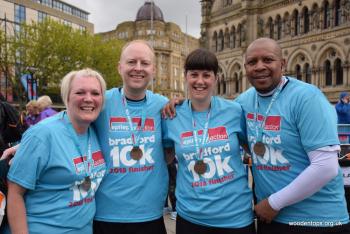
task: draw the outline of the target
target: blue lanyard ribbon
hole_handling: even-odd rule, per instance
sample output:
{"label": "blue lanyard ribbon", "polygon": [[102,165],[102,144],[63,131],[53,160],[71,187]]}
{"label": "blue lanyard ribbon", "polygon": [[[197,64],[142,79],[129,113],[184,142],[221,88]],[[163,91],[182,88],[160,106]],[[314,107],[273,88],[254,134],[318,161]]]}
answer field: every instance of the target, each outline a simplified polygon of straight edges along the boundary
{"label": "blue lanyard ribbon", "polygon": [[88,146],[86,160],[84,160],[84,159],[81,147],[79,143],[77,134],[72,125],[73,124],[68,121],[70,119],[69,118],[65,110],[62,113],[62,118],[65,122],[65,125],[68,131],[71,136],[75,146],[79,153],[84,166],[84,169],[86,177],[90,177],[91,173],[91,169],[93,164],[92,160],[91,141],[90,126],[88,129]]}
{"label": "blue lanyard ribbon", "polygon": [[266,120],[274,102],[275,102],[283,87],[285,83],[285,77],[282,77],[281,81],[276,89],[268,106],[262,121],[260,125],[259,126],[259,121],[258,116],[259,112],[258,95],[256,91],[255,100],[255,128],[256,138],[256,142],[261,142],[264,129]]}
{"label": "blue lanyard ribbon", "polygon": [[210,120],[211,112],[211,111],[213,107],[214,97],[212,97],[211,101],[211,105],[209,111],[207,112],[206,121],[204,125],[204,129],[203,130],[201,144],[199,144],[198,135],[199,130],[196,130],[197,127],[196,122],[194,118],[191,103],[191,101],[189,101],[189,107],[191,112],[192,124],[194,141],[196,149],[196,156],[198,160],[202,160],[203,156],[203,150],[204,146],[208,141],[208,136],[207,138],[208,132],[208,128]]}
{"label": "blue lanyard ribbon", "polygon": [[138,125],[138,122],[134,128],[133,125],[129,109],[128,107],[126,98],[124,94],[124,90],[122,87],[121,91],[122,101],[123,107],[124,105],[125,112],[128,122],[131,133],[131,136],[134,148],[135,147],[139,147],[140,136],[142,131],[144,130],[144,127],[146,119],[147,99],[148,99],[146,95],[146,102],[143,106],[142,108],[141,123],[140,129],[137,129]]}

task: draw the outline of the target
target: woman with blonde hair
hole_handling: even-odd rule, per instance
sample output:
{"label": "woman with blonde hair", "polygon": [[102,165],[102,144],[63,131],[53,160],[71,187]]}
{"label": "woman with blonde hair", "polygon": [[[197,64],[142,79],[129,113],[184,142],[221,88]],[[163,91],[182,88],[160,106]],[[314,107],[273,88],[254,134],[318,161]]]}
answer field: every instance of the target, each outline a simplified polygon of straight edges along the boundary
{"label": "woman with blonde hair", "polygon": [[21,144],[13,160],[8,176],[8,219],[12,233],[54,233],[85,234],[92,233],[92,222],[96,210],[95,199],[95,193],[98,188],[105,173],[105,162],[94,129],[89,125],[98,117],[104,102],[105,82],[99,73],[89,68],[71,72],[64,77],[61,86],[62,99],[67,109],[32,127],[24,134]]}
{"label": "woman with blonde hair", "polygon": [[51,116],[56,114],[57,112],[52,107],[52,101],[50,97],[46,95],[39,97],[37,101],[40,110],[39,121],[40,121]]}
{"label": "woman with blonde hair", "polygon": [[40,115],[39,105],[38,105],[37,101],[33,100],[30,100],[26,105],[26,112],[25,122],[28,127],[29,127],[37,123],[40,119],[39,115]]}

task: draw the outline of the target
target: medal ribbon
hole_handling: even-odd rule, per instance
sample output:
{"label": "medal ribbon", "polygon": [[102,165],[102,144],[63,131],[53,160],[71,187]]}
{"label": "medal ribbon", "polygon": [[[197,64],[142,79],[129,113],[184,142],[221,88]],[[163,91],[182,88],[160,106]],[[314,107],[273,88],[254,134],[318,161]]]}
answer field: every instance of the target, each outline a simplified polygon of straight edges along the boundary
{"label": "medal ribbon", "polygon": [[145,122],[146,118],[147,100],[148,99],[146,95],[146,102],[144,106],[143,104],[141,119],[141,125],[139,130],[137,130],[138,124],[137,122],[135,129],[133,126],[132,120],[130,114],[130,112],[128,108],[126,97],[125,97],[123,88],[121,89],[122,103],[124,107],[125,111],[125,112],[129,125],[131,133],[131,136],[134,148],[135,147],[139,147],[139,141],[141,133],[144,129]]}
{"label": "medal ribbon", "polygon": [[255,124],[256,138],[256,142],[261,142],[264,129],[266,120],[271,109],[273,104],[277,98],[281,91],[283,86],[285,83],[285,77],[283,76],[280,83],[276,89],[269,104],[265,113],[265,115],[263,118],[263,120],[259,127],[258,112],[259,114],[258,107],[258,95],[256,91],[255,100]]}
{"label": "medal ribbon", "polygon": [[189,106],[191,113],[192,122],[193,132],[194,141],[196,149],[197,158],[198,160],[202,160],[203,156],[202,155],[204,146],[208,139],[207,135],[208,133],[209,119],[210,121],[211,111],[212,107],[214,98],[212,96],[211,102],[211,106],[208,112],[207,113],[206,120],[203,131],[201,145],[199,145],[198,138],[198,132],[196,129],[196,122],[194,118],[191,105],[191,101],[189,101]]}
{"label": "medal ribbon", "polygon": [[84,166],[85,176],[86,177],[90,177],[91,173],[91,169],[93,164],[92,160],[91,143],[90,130],[90,126],[88,129],[88,147],[87,158],[85,161],[83,155],[78,139],[77,134],[74,129],[72,125],[70,128],[71,123],[68,122],[68,114],[66,118],[65,115],[67,114],[66,111],[63,111],[62,115],[62,119],[65,121],[65,125],[67,129],[73,140],[75,146],[79,153],[79,154]]}

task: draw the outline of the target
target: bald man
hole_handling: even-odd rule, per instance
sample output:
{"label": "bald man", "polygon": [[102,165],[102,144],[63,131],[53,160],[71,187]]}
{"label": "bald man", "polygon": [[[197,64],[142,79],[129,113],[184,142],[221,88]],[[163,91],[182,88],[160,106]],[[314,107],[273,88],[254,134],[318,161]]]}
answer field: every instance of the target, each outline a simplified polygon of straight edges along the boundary
{"label": "bald man", "polygon": [[136,40],[130,42],[123,47],[118,67],[119,72],[123,80],[123,87],[110,89],[106,93],[105,107],[94,124],[98,135],[107,166],[107,172],[96,194],[96,214],[94,220],[94,234],[126,234],[162,234],[166,233],[163,217],[163,209],[168,189],[168,176],[167,167],[164,159],[161,134],[161,121],[160,110],[167,101],[165,97],[152,93],[146,89],[155,75],[155,57],[153,49],[146,41]]}
{"label": "bald man", "polygon": [[339,233],[350,233],[348,212],[347,211],[342,178],[338,163],[337,154],[340,149],[337,133],[337,118],[334,109],[319,89],[314,86],[283,75],[286,62],[283,58],[281,48],[274,40],[267,38],[259,38],[251,43],[247,49],[244,62],[247,78],[253,87],[240,95],[236,100],[242,105],[246,119],[248,140],[253,160],[253,175],[255,183],[255,191],[258,202],[255,206],[255,212],[259,219],[258,234],[291,233],[329,233],[335,231]]}

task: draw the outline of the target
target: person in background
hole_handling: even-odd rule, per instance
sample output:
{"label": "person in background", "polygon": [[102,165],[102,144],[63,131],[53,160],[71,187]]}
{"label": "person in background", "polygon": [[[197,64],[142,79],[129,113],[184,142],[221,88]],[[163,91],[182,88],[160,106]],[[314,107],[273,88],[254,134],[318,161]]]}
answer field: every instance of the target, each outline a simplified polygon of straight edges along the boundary
{"label": "person in background", "polygon": [[245,125],[242,110],[239,104],[213,95],[217,82],[218,62],[216,56],[210,51],[203,49],[198,49],[193,51],[187,56],[184,67],[185,80],[188,88],[189,99],[185,100],[181,105],[176,106],[176,118],[164,120],[163,126],[165,146],[175,147],[175,153],[178,160],[178,166],[176,190],[176,207],[177,211],[176,228],[176,234],[186,234],[190,233],[203,234],[254,234],[255,230],[253,222],[252,205],[252,193],[248,185],[247,175],[240,156],[240,140],[245,140]]}
{"label": "person in background", "polygon": [[6,125],[6,119],[7,119],[5,110],[3,106],[3,103],[7,101],[6,100],[0,92],[0,154],[1,154],[8,148],[8,144],[3,137],[3,132],[5,131]]}
{"label": "person in background", "polygon": [[[169,181],[168,194],[167,198],[165,202],[164,210],[164,214],[170,214],[170,219],[175,220],[176,220],[177,215],[176,208],[176,198],[175,194],[176,186],[177,166],[177,159],[175,158],[166,166],[168,167]],[[170,202],[171,207],[169,207],[169,200]]]}
{"label": "person in background", "polygon": [[6,149],[12,145],[16,144],[21,138],[23,133],[26,129],[26,124],[22,121],[21,121],[19,113],[16,108],[6,101],[4,97],[3,97],[0,92],[0,153],[2,154]]}
{"label": "person in background", "polygon": [[92,232],[92,222],[96,210],[95,199],[95,193],[105,173],[106,167],[94,129],[90,125],[98,116],[103,105],[106,86],[105,82],[99,73],[89,68],[69,73],[62,79],[61,92],[62,99],[67,109],[52,117],[42,121],[26,131],[9,171],[8,176],[8,218],[12,234],[29,233],[33,234],[50,233],[88,234]]}
{"label": "person in background", "polygon": [[350,105],[349,100],[350,102],[350,97],[348,93],[346,92],[342,92],[340,95],[338,103],[335,106],[338,118],[338,124],[350,124]]}
{"label": "person in background", "polygon": [[25,122],[28,127],[29,127],[36,124],[40,119],[40,113],[39,106],[37,102],[38,101],[32,100],[26,104],[26,109],[27,113],[25,118]]}
{"label": "person in background", "polygon": [[339,142],[337,132],[337,121],[335,111],[321,91],[314,86],[290,77],[282,76],[286,63],[282,56],[282,49],[275,40],[268,38],[259,38],[251,43],[246,50],[244,64],[247,77],[252,87],[240,95],[236,100],[242,107],[246,118],[247,134],[253,163],[252,168],[256,194],[258,203],[254,207],[258,219],[258,234],[325,233],[338,233],[346,234],[350,233],[349,217],[347,212],[342,175],[338,163]]}
{"label": "person in background", "polygon": [[50,97],[46,95],[42,96],[40,96],[37,101],[39,108],[40,113],[39,116],[39,121],[54,115],[58,112],[52,108],[52,101]]}

